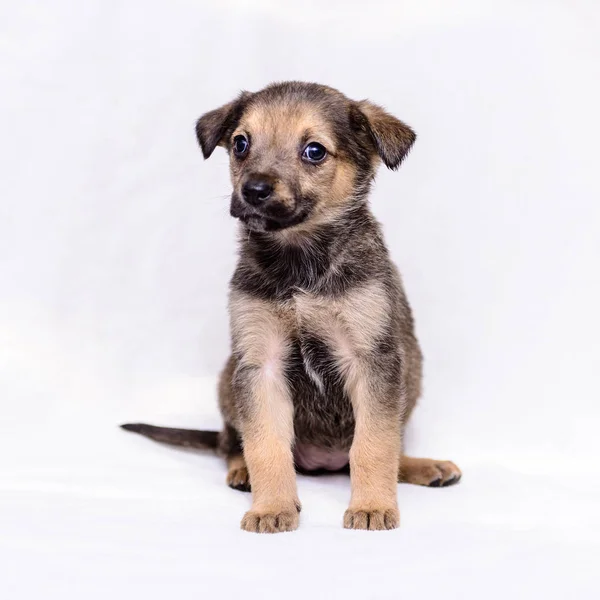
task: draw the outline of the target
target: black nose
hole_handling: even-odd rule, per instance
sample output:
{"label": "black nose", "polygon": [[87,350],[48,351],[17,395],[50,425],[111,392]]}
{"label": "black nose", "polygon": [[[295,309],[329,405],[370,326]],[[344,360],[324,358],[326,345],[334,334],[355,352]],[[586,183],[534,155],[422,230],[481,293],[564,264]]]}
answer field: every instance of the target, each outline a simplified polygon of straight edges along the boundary
{"label": "black nose", "polygon": [[257,177],[249,179],[243,186],[242,193],[245,201],[252,206],[259,206],[269,199],[273,191],[273,186],[269,179]]}

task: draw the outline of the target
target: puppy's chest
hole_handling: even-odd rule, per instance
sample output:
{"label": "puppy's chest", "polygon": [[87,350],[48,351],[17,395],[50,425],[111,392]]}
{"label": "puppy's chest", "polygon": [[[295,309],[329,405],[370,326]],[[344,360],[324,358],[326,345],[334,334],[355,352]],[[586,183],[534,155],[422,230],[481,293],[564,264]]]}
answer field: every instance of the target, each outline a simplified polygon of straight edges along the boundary
{"label": "puppy's chest", "polygon": [[383,297],[375,293],[379,288],[370,287],[366,289],[360,289],[340,298],[331,298],[298,291],[285,305],[289,312],[289,322],[293,324],[291,355],[288,362],[288,373],[296,378],[296,389],[301,388],[299,376],[304,374],[304,384],[308,380],[311,386],[323,396],[343,396],[345,380],[366,354],[372,350],[384,326],[385,314]]}
{"label": "puppy's chest", "polygon": [[240,362],[258,369],[259,376],[267,380],[281,378],[289,388],[294,405],[294,427],[298,441],[312,446],[347,449],[352,438],[354,425],[352,406],[349,397],[352,381],[369,366],[378,344],[389,328],[389,301],[384,287],[376,281],[338,297],[332,297],[300,291],[279,302],[268,301],[237,292],[232,294],[230,305],[232,324],[233,348]]}
{"label": "puppy's chest", "polygon": [[371,350],[376,342],[388,330],[389,320],[389,303],[384,289],[377,282],[357,289],[341,297],[332,297],[317,295],[301,291],[296,292],[289,301],[283,304],[284,309],[290,312],[289,322],[293,324],[293,336],[299,340],[303,355],[310,361],[310,357],[322,358],[324,345],[338,361],[351,361]]}
{"label": "puppy's chest", "polygon": [[234,352],[244,361],[251,364],[268,366],[269,372],[281,372],[281,367],[288,366],[293,370],[302,367],[318,388],[323,389],[322,375],[350,370],[363,357],[371,352],[388,327],[389,316],[387,308],[389,304],[383,288],[374,283],[354,290],[340,297],[332,297],[296,290],[287,300],[277,302],[258,299],[239,293],[233,294],[230,303]]}
{"label": "puppy's chest", "polygon": [[[297,295],[290,304],[295,325],[285,372],[291,389],[294,406],[294,425],[299,455],[295,460],[306,469],[311,468],[310,453],[316,449],[347,450],[353,436],[354,422],[352,407],[346,391],[347,363],[353,353],[353,336],[345,315],[339,304],[309,297],[305,295]],[[319,467],[327,467],[327,462],[317,461]],[[300,451],[304,448],[306,456]]]}
{"label": "puppy's chest", "polygon": [[350,332],[339,307],[334,303],[299,292],[294,295],[288,306],[291,314],[290,322],[294,324],[291,333],[292,345],[288,371],[289,375],[296,380],[297,388],[302,374],[307,377],[311,384],[322,394],[331,391],[332,382],[338,380],[338,364],[342,348],[350,344]]}

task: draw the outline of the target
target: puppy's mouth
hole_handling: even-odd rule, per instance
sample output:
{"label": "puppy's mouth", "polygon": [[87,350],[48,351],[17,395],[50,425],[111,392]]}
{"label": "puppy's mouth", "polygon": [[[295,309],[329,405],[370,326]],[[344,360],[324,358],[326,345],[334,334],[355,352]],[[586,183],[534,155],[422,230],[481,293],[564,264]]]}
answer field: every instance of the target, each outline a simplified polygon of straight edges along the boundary
{"label": "puppy's mouth", "polygon": [[265,207],[251,207],[240,199],[238,195],[234,193],[231,198],[230,215],[238,219],[251,231],[263,232],[280,230],[295,226],[305,221],[308,217],[310,213],[310,206],[304,202],[295,202],[295,208],[291,210],[282,204],[275,201],[270,201]]}

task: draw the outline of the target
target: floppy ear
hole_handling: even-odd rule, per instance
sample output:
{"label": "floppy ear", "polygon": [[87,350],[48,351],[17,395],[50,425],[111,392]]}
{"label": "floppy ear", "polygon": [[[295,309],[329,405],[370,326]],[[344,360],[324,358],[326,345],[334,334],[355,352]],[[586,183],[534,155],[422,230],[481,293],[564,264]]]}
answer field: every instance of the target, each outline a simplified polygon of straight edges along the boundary
{"label": "floppy ear", "polygon": [[251,95],[249,92],[242,92],[235,100],[219,108],[209,112],[200,117],[196,124],[196,134],[205,160],[210,157],[217,145],[221,145],[226,137],[236,126],[244,106]]}
{"label": "floppy ear", "polygon": [[369,132],[378,154],[386,166],[393,170],[397,169],[416,139],[416,134],[411,128],[387,112],[381,107],[366,100],[357,103],[358,108],[367,121]]}

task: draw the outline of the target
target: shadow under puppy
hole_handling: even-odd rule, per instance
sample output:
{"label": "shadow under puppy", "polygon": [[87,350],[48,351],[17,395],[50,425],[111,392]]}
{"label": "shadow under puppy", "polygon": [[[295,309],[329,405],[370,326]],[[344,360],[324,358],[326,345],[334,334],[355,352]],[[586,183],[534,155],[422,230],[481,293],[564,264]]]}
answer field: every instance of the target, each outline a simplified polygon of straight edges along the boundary
{"label": "shadow under puppy", "polygon": [[253,505],[241,520],[242,529],[255,532],[290,531],[298,527],[300,504],[297,493],[295,466],[304,471],[342,469],[349,465],[352,493],[343,521],[345,528],[378,530],[398,527],[397,481],[437,487],[457,483],[462,473],[452,462],[408,457],[402,453],[403,430],[421,392],[422,356],[414,333],[413,320],[397,269],[391,261],[381,231],[366,202],[379,163],[396,170],[416,139],[412,129],[369,101],[352,101],[335,89],[312,83],[290,82],[271,85],[256,93],[243,92],[236,100],[199,118],[196,129],[203,156],[209,158],[218,144],[228,150],[233,188],[230,211],[241,223],[239,261],[231,282],[229,305],[232,351],[219,380],[219,402],[225,425],[222,432],[205,432],[129,424],[122,427],[162,442],[183,446],[216,448],[227,458],[229,486],[252,491]]}

